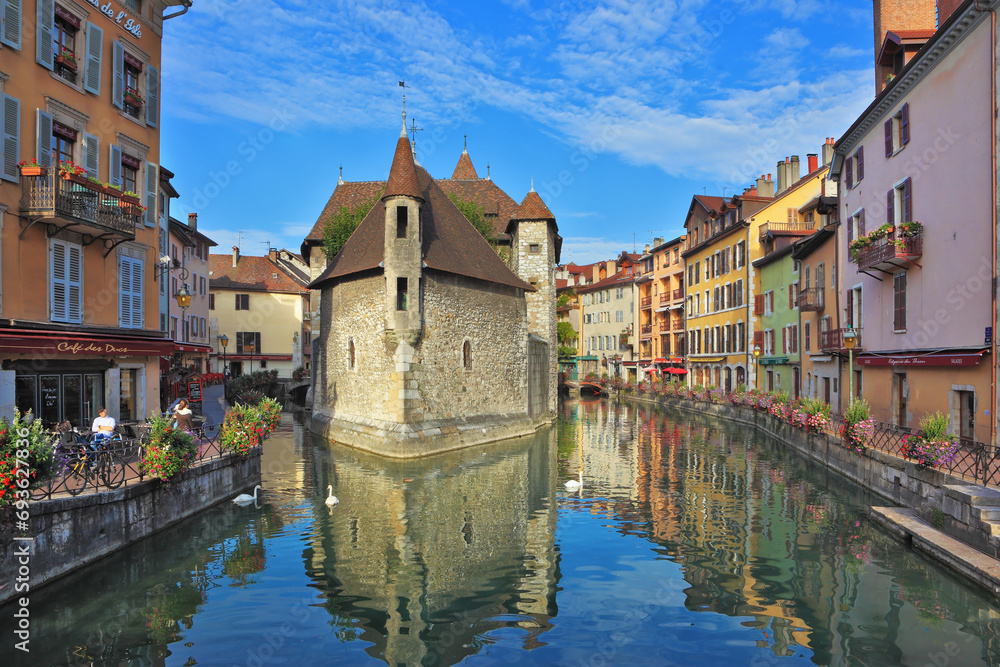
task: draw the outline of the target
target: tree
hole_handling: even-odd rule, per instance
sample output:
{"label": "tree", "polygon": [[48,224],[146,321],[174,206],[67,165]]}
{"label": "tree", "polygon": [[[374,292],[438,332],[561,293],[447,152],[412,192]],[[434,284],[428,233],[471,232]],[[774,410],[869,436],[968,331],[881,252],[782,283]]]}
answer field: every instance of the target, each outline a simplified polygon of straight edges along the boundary
{"label": "tree", "polygon": [[323,249],[328,261],[333,259],[342,248],[361,222],[367,215],[381,196],[380,192],[372,199],[357,203],[352,207],[342,206],[325,220],[323,227]]}
{"label": "tree", "polygon": [[575,341],[577,338],[577,333],[570,323],[565,321],[557,323],[557,337],[560,344],[564,345],[568,345],[571,341]]}
{"label": "tree", "polygon": [[493,234],[493,229],[491,220],[487,219],[484,214],[484,210],[476,201],[462,199],[453,193],[448,195],[451,200],[466,218],[489,243],[496,251],[497,245],[497,240]]}

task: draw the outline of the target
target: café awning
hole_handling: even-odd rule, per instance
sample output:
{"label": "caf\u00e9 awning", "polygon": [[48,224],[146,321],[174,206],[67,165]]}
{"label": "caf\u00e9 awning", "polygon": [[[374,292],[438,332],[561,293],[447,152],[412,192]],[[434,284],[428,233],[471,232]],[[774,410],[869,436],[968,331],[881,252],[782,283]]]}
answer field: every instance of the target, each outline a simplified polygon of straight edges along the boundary
{"label": "caf\u00e9 awning", "polygon": [[856,357],[855,361],[858,365],[867,366],[900,366],[904,367],[937,366],[953,367],[960,366],[978,366],[986,349],[971,352],[933,353],[914,355],[877,355]]}
{"label": "caf\u00e9 awning", "polygon": [[78,334],[70,332],[43,330],[12,329],[0,331],[0,354],[16,354],[78,357],[99,356],[103,357],[144,356],[166,356],[173,352],[174,341],[160,338],[150,338],[89,334]]}

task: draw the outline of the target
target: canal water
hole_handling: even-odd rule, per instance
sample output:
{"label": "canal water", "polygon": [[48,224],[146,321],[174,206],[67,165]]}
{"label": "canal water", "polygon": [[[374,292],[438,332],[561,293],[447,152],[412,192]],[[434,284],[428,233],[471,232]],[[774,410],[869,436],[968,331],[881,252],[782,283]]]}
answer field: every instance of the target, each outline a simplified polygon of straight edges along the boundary
{"label": "canal water", "polygon": [[[312,443],[302,423],[288,414],[263,451],[263,499],[255,506],[219,505],[30,595],[31,654],[14,651],[10,606],[0,608],[0,665],[393,665],[894,665],[979,665],[1000,663],[1000,607],[887,535],[869,521],[867,507],[882,502],[843,479],[740,427],[658,408],[594,401],[565,403],[559,424],[532,437],[409,462],[385,460],[337,446]],[[325,504],[328,484],[341,502],[331,509]],[[570,493],[563,484],[582,474],[583,486]]]}

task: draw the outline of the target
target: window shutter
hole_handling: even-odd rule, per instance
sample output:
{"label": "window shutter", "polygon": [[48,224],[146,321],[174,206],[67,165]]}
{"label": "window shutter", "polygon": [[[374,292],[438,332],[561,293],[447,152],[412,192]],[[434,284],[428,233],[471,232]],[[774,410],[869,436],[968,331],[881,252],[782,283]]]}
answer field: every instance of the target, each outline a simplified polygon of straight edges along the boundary
{"label": "window shutter", "polygon": [[143,262],[140,260],[131,259],[132,269],[132,279],[131,294],[132,302],[131,306],[132,316],[132,328],[143,329],[144,321],[143,294]]}
{"label": "window shutter", "polygon": [[886,201],[886,222],[893,225],[895,221],[894,212],[894,204],[895,194],[894,189],[887,190]]}
{"label": "window shutter", "polygon": [[2,128],[0,159],[0,179],[10,180],[16,182],[20,179],[17,164],[20,160],[19,142],[20,138],[20,101],[16,98],[3,94],[0,109],[0,128]]}
{"label": "window shutter", "polygon": [[146,121],[150,127],[156,127],[158,123],[158,108],[159,78],[158,69],[150,65],[146,65],[147,77]]}
{"label": "window shutter", "polygon": [[901,110],[900,129],[900,141],[903,146],[909,143],[909,122],[908,103],[903,105]]}
{"label": "window shutter", "polygon": [[884,125],[885,157],[890,158],[893,152],[892,119],[890,119],[885,121]]}
{"label": "window shutter", "polygon": [[146,162],[146,203],[145,222],[147,226],[155,226],[157,218],[157,199],[158,177],[158,166],[150,162]]}
{"label": "window shutter", "polygon": [[857,154],[857,161],[858,165],[857,172],[857,181],[860,182],[864,177],[864,150],[863,146],[858,149]]}
{"label": "window shutter", "polygon": [[57,167],[52,164],[52,116],[38,108],[36,128],[37,129],[36,142],[37,156],[38,164],[47,167]]}
{"label": "window shutter", "polygon": [[774,293],[772,289],[769,294],[769,309],[772,314],[774,311]]}
{"label": "window shutter", "polygon": [[849,189],[853,187],[853,163],[854,161],[852,157],[848,157],[846,161],[846,172],[845,176],[846,182],[846,187]]}
{"label": "window shutter", "polygon": [[753,344],[755,348],[761,348],[763,353],[764,339],[764,331],[755,331],[754,334]]}
{"label": "window shutter", "polygon": [[792,346],[792,352],[797,354],[798,350],[798,325],[793,324],[791,328]]}
{"label": "window shutter", "polygon": [[788,328],[784,327],[782,330],[782,353],[787,355],[788,351]]}
{"label": "window shutter", "polygon": [[101,70],[103,50],[103,30],[93,23],[89,23],[86,32],[86,56],[84,76],[84,89],[96,95],[100,95],[101,83]]}
{"label": "window shutter", "polygon": [[21,49],[21,39],[22,21],[21,16],[22,8],[22,4],[21,0],[0,0],[0,42],[6,45],[19,50]]}
{"label": "window shutter", "polygon": [[788,306],[789,310],[794,308],[793,301],[793,291],[791,286],[789,284],[788,289]]}
{"label": "window shutter", "polygon": [[37,31],[36,58],[37,62],[50,71],[54,69],[53,36],[54,19],[55,15],[54,6],[54,0],[37,0]]}
{"label": "window shutter", "polygon": [[67,294],[68,290],[66,266],[67,247],[63,242],[53,241],[51,245],[50,286],[50,319],[54,321],[67,321]]}
{"label": "window shutter", "polygon": [[67,319],[72,322],[82,322],[82,266],[83,260],[81,247],[73,245],[67,245],[67,252],[68,263],[67,268],[67,285],[68,289],[67,310]]}
{"label": "window shutter", "polygon": [[123,102],[124,86],[124,48],[121,43],[116,40],[112,42],[113,73],[112,90],[112,102],[114,106],[120,109],[124,108]]}
{"label": "window shutter", "polygon": [[122,154],[120,148],[116,145],[110,143],[110,159],[108,172],[109,178],[109,184],[121,186],[123,182],[122,173]]}
{"label": "window shutter", "polygon": [[762,315],[764,311],[764,295],[754,295],[754,315]]}
{"label": "window shutter", "polygon": [[902,222],[909,222],[913,221],[912,210],[911,187],[912,182],[910,178],[907,178],[904,183],[903,188],[903,199]]}
{"label": "window shutter", "polygon": [[847,290],[845,304],[846,302],[846,326],[849,328],[853,326],[854,317],[853,316],[853,290]]}
{"label": "window shutter", "polygon": [[85,152],[84,159],[84,166],[87,171],[87,175],[95,178],[99,178],[99,139],[94,135],[88,134],[84,134],[84,148]]}
{"label": "window shutter", "polygon": [[131,273],[132,264],[130,258],[121,257],[119,261],[119,268],[120,278],[119,282],[120,294],[120,309],[119,327],[131,328],[132,318],[132,309],[131,288],[132,284]]}
{"label": "window shutter", "polygon": [[899,331],[906,329],[906,273],[901,273],[894,276],[894,330]]}
{"label": "window shutter", "polygon": [[854,228],[853,219],[849,219],[847,227],[847,240],[849,245],[854,239]]}
{"label": "window shutter", "polygon": [[863,208],[860,212],[859,223],[859,235],[865,235],[866,231],[865,227],[866,227],[865,211]]}
{"label": "window shutter", "polygon": [[809,322],[804,323],[804,350],[808,352],[811,350],[811,326]]}

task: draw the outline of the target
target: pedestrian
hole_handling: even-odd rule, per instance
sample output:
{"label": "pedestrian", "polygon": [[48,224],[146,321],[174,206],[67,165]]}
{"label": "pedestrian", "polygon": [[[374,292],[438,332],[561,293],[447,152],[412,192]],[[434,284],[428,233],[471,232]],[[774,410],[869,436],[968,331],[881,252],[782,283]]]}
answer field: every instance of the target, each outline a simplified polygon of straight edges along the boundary
{"label": "pedestrian", "polygon": [[192,412],[188,406],[188,401],[185,399],[181,399],[174,410],[175,426],[178,430],[189,432],[193,432],[194,428]]}

